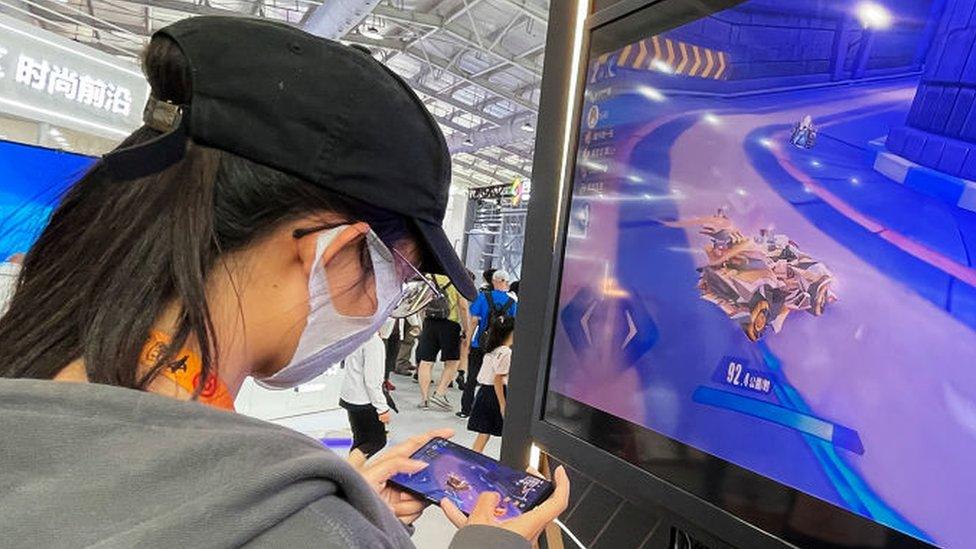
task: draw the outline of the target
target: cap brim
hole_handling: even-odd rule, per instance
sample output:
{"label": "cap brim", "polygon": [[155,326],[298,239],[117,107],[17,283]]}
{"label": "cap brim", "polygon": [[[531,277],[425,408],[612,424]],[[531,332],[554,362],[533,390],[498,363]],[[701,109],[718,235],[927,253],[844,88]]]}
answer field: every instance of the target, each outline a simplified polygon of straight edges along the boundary
{"label": "cap brim", "polygon": [[420,271],[446,275],[462,296],[469,300],[474,300],[477,296],[477,289],[466,268],[455,251],[449,239],[441,226],[414,218],[414,224],[421,238],[424,249],[424,256]]}

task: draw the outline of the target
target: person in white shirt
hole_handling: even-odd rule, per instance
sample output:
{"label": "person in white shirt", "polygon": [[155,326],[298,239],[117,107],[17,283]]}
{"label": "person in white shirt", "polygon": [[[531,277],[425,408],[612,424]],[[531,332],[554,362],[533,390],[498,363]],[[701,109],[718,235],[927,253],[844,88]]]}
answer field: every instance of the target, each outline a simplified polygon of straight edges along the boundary
{"label": "person in white shirt", "polygon": [[6,262],[0,264],[0,316],[2,316],[7,310],[15,292],[17,280],[20,273],[23,254],[14,254],[8,258]]}
{"label": "person in white shirt", "polygon": [[385,346],[378,334],[361,347],[348,356],[341,364],[345,371],[339,403],[347,412],[353,435],[353,444],[350,453],[350,461],[361,463],[382,449],[387,443],[386,426],[390,420],[390,411],[383,388],[385,365]]}
{"label": "person in white shirt", "polygon": [[483,452],[491,436],[502,436],[506,403],[508,377],[511,361],[515,322],[512,316],[504,315],[495,317],[488,329],[483,363],[476,377],[478,385],[467,426],[468,430],[478,433],[472,448],[478,452]]}

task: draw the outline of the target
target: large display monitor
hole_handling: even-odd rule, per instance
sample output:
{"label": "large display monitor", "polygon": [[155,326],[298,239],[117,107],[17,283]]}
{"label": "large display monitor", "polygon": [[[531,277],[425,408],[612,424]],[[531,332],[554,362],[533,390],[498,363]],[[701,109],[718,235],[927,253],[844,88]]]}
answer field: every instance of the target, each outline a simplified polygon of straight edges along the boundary
{"label": "large display monitor", "polygon": [[972,499],[976,491],[976,187],[976,130],[973,2],[964,0],[793,1],[745,0],[703,17],[666,1],[591,30],[571,193],[566,209],[543,422],[632,464],[675,488],[790,543],[802,546],[973,546]]}
{"label": "large display monitor", "polygon": [[46,224],[51,213],[65,191],[94,163],[95,159],[87,156],[46,148],[4,141],[0,141],[0,262],[15,253],[23,253],[27,251]]}

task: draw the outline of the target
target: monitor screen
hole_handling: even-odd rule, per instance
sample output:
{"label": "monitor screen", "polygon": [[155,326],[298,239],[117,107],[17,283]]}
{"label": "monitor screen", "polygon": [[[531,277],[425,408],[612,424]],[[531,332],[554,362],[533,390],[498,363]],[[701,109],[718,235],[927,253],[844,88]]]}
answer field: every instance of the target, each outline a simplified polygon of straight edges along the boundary
{"label": "monitor screen", "polygon": [[29,145],[0,141],[0,261],[4,261],[12,254],[26,252],[43,229],[51,213],[65,191],[94,163],[95,159],[87,156]]}
{"label": "monitor screen", "polygon": [[976,56],[970,56],[976,34],[972,2],[893,0],[872,2],[750,0],[663,32],[633,32],[616,43],[595,31],[588,63],[551,356],[546,421],[572,430],[583,410],[597,410],[606,420],[577,434],[728,510],[714,483],[684,481],[679,470],[654,469],[653,448],[608,437],[606,426],[618,420],[680,444],[680,455],[720,460],[914,538],[951,547],[970,545],[972,497],[976,490],[976,270]]}

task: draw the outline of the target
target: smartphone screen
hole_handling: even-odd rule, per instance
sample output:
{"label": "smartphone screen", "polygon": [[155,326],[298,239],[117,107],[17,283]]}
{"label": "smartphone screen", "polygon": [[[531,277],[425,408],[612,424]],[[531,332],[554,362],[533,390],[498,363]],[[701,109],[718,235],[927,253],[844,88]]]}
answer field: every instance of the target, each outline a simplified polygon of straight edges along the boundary
{"label": "smartphone screen", "polygon": [[429,463],[424,470],[412,475],[398,474],[389,480],[396,485],[435,504],[446,497],[453,501],[463,513],[471,514],[480,493],[492,491],[499,493],[502,499],[494,514],[501,520],[514,518],[545,500],[553,490],[552,484],[548,481],[525,472],[515,470],[493,459],[442,438],[434,438],[414,454],[411,458]]}

